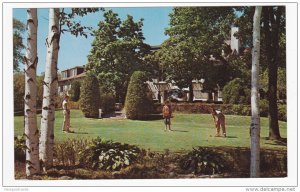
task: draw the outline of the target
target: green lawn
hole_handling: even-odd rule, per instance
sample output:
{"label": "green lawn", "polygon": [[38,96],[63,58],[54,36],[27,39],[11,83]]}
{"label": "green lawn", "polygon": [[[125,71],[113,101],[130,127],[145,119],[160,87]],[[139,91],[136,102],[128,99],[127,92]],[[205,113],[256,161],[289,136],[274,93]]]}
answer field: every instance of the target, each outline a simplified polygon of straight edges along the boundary
{"label": "green lawn", "polygon": [[[226,116],[227,138],[218,137],[214,137],[215,131],[212,118],[210,114],[189,114],[175,113],[172,123],[173,132],[165,132],[164,127],[163,120],[142,121],[134,120],[92,119],[84,118],[81,111],[77,110],[71,110],[71,126],[75,133],[61,133],[62,119],[62,111],[56,111],[55,136],[55,143],[70,138],[94,138],[98,136],[102,138],[109,139],[120,142],[138,145],[140,147],[157,151],[162,151],[165,149],[169,149],[173,151],[186,150],[190,150],[196,146],[217,146],[240,147],[249,147],[250,141],[249,131],[250,121],[250,117],[246,116],[238,116],[228,115]],[[287,147],[265,139],[268,135],[268,118],[261,118],[261,148],[268,148],[285,149]],[[23,116],[16,116],[14,119],[15,131],[15,135],[23,135]],[[287,133],[287,126],[286,122],[279,122],[281,137],[286,138]],[[40,121],[40,115],[38,115],[38,126]]]}

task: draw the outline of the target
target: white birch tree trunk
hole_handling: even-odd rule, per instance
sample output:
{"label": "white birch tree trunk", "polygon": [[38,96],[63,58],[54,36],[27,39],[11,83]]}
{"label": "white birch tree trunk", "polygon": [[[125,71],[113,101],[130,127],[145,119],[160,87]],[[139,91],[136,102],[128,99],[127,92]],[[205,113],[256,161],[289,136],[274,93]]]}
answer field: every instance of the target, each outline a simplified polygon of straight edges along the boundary
{"label": "white birch tree trunk", "polygon": [[254,178],[260,176],[260,121],[259,100],[258,96],[259,78],[259,71],[260,49],[260,27],[261,27],[260,23],[262,8],[261,6],[256,6],[253,21],[253,39],[252,62],[252,67],[251,90],[251,125],[250,129],[251,137],[251,158],[250,173],[250,177]]}
{"label": "white birch tree trunk", "polygon": [[57,73],[57,68],[59,45],[60,34],[59,27],[59,8],[50,8],[49,11],[49,31],[48,36],[46,39],[47,54],[46,59],[46,64],[45,75],[43,84],[43,97],[42,112],[41,125],[40,148],[40,159],[42,163],[42,167],[45,172],[48,169],[53,166],[53,158],[54,136],[55,110],[55,102],[57,94],[57,86],[58,82]]}
{"label": "white birch tree trunk", "polygon": [[37,127],[36,110],[37,91],[36,72],[37,65],[38,61],[37,52],[37,29],[38,25],[37,12],[37,8],[28,8],[27,11],[27,32],[28,30],[27,39],[27,47],[26,56],[24,57],[25,63],[25,84],[24,107],[25,134],[26,138],[26,175],[31,176],[40,172],[39,153],[39,132]]}

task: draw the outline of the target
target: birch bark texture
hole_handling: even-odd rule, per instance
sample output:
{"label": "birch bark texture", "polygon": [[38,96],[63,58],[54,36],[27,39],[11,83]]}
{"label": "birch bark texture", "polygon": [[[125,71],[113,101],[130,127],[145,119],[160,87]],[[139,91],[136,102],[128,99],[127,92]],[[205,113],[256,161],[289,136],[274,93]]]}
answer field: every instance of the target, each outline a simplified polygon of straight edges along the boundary
{"label": "birch bark texture", "polygon": [[262,8],[261,6],[256,6],[253,21],[253,40],[252,61],[251,92],[251,125],[250,129],[251,139],[251,150],[250,177],[255,178],[260,176],[260,166],[259,168],[260,162],[260,121],[259,100],[258,96],[259,78],[259,72],[260,50],[260,27],[261,27],[260,23]]}
{"label": "birch bark texture", "polygon": [[27,11],[27,46],[26,55],[24,56],[25,66],[24,72],[25,76],[25,84],[24,107],[25,135],[26,139],[26,175],[31,176],[40,172],[39,153],[39,132],[37,126],[36,111],[37,91],[36,70],[38,61],[37,50],[37,29],[38,25],[37,12],[37,8],[28,8]]}
{"label": "birch bark texture", "polygon": [[40,148],[40,158],[43,170],[45,171],[53,166],[53,158],[54,136],[55,110],[55,102],[57,95],[57,88],[58,84],[57,69],[58,56],[60,35],[59,26],[59,8],[50,8],[49,11],[49,29],[48,36],[46,39],[46,46],[47,50],[45,75],[43,83],[43,99],[42,110],[41,125]]}

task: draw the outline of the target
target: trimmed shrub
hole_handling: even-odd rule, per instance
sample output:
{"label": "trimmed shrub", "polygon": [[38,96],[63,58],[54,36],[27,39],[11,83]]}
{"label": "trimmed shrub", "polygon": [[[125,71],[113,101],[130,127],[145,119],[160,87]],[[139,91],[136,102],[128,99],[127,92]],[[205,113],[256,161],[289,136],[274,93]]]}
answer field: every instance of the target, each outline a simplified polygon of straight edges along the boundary
{"label": "trimmed shrub", "polygon": [[223,99],[224,103],[229,104],[250,104],[250,96],[251,98],[250,90],[245,82],[239,78],[236,78],[231,81],[224,86],[222,94],[223,94]]}
{"label": "trimmed shrub", "polygon": [[147,79],[146,73],[141,71],[135,71],[131,77],[126,97],[125,106],[126,111],[126,115],[128,119],[144,119],[148,116],[147,115],[151,113],[153,109],[153,101],[149,94],[148,95],[149,92],[145,83]]}
{"label": "trimmed shrub", "polygon": [[71,83],[70,96],[71,101],[75,101],[75,102],[79,100],[80,98],[80,87],[81,85],[79,81],[74,81]]}
{"label": "trimmed shrub", "polygon": [[96,77],[94,75],[88,74],[82,83],[81,90],[81,94],[80,107],[85,117],[88,117],[97,118],[99,114],[100,94],[98,81]]}
{"label": "trimmed shrub", "polygon": [[85,148],[82,152],[79,153],[80,157],[80,165],[89,168],[94,169],[98,169],[110,171],[118,171],[122,168],[126,167],[130,165],[137,160],[140,155],[142,151],[138,147],[131,145],[118,143],[118,142],[109,141],[105,141],[98,137],[92,140]]}
{"label": "trimmed shrub", "polygon": [[[203,113],[205,114],[210,113],[211,108],[220,109],[224,112],[225,115],[237,115],[250,116],[251,114],[251,107],[250,105],[236,104],[219,104],[199,103],[172,103],[172,109],[174,112],[195,113]],[[286,104],[278,104],[278,120],[285,121],[287,120],[286,108]],[[263,117],[268,117],[268,104],[267,100],[261,100],[260,103],[260,116]],[[155,108],[154,112],[157,113],[161,113],[163,105],[159,104],[155,104]]]}
{"label": "trimmed shrub", "polygon": [[101,94],[100,97],[100,107],[103,111],[106,114],[111,113],[115,111],[115,96],[113,94],[109,93],[104,93],[106,94]]}

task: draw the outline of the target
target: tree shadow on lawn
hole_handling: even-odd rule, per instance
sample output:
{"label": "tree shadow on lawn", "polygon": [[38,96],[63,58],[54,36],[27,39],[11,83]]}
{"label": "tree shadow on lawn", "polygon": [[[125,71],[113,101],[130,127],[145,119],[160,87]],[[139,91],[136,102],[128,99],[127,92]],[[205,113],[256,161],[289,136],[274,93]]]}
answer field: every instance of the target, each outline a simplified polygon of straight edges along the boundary
{"label": "tree shadow on lawn", "polygon": [[87,132],[73,132],[76,134],[90,134]]}
{"label": "tree shadow on lawn", "polygon": [[149,114],[144,117],[138,120],[145,121],[160,120],[164,119],[161,114]]}
{"label": "tree shadow on lawn", "polygon": [[78,131],[80,132],[74,131],[70,131],[72,132],[67,132],[67,134],[90,134],[87,132],[82,132]]}
{"label": "tree shadow on lawn", "polygon": [[172,129],[173,132],[190,132],[185,130],[180,130]]}
{"label": "tree shadow on lawn", "polygon": [[226,138],[233,139],[239,138],[235,136],[226,136]]}
{"label": "tree shadow on lawn", "polygon": [[231,139],[235,139],[239,137],[233,136],[227,136],[225,137],[221,136],[209,136],[212,137],[218,138]]}
{"label": "tree shadow on lawn", "polygon": [[264,137],[263,139],[267,141],[271,141],[270,142],[266,142],[266,144],[272,145],[287,146],[287,138],[282,138],[279,140],[272,140],[268,138],[270,137]]}

